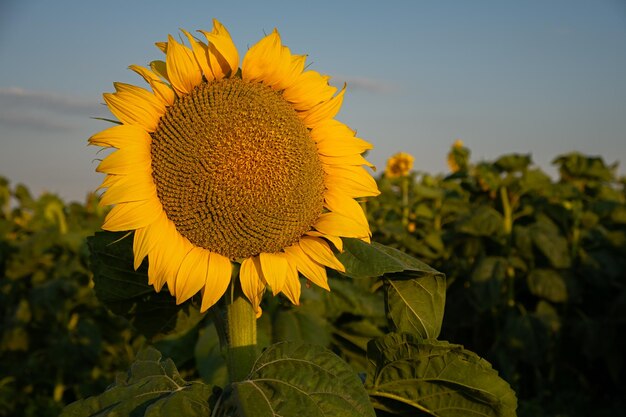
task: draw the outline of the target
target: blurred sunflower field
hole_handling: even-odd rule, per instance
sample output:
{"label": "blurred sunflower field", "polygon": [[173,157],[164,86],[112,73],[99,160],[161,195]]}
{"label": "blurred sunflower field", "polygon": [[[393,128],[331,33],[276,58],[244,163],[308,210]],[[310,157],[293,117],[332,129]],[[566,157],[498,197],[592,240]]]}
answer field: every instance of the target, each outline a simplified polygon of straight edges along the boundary
{"label": "blurred sunflower field", "polygon": [[[469,149],[457,141],[447,155],[451,174],[436,176],[410,169],[414,159],[405,153],[389,160],[401,164],[376,178],[381,195],[362,203],[373,231],[371,246],[354,239],[344,239],[344,252],[336,256],[346,267],[346,273],[329,271],[331,293],[315,286],[303,286],[299,307],[283,297],[265,297],[257,331],[258,346],[267,348],[260,359],[272,364],[272,358],[295,355],[302,343],[313,344],[329,350],[308,351],[307,355],[337,354],[323,363],[331,370],[347,364],[358,374],[378,416],[436,415],[603,416],[621,415],[624,408],[624,362],[626,322],[626,181],[600,159],[574,153],[556,157],[557,180],[533,165],[529,155],[505,155],[493,161],[472,163]],[[35,199],[25,186],[0,178],[0,416],[162,415],[203,415],[193,405],[198,398],[211,398],[207,410],[229,380],[219,341],[219,321],[209,312],[201,315],[199,294],[179,306],[167,292],[156,293],[147,282],[147,261],[135,272],[133,268],[132,238],[123,232],[99,232],[105,213],[94,194],[83,204],[65,202],[47,193]],[[152,383],[175,386],[145,405],[137,399],[148,394],[147,377]],[[428,398],[444,394],[459,408],[450,412]],[[429,371],[455,369],[448,380],[429,380]],[[262,380],[264,371],[256,366],[253,377]],[[298,392],[290,398],[301,405]]]}

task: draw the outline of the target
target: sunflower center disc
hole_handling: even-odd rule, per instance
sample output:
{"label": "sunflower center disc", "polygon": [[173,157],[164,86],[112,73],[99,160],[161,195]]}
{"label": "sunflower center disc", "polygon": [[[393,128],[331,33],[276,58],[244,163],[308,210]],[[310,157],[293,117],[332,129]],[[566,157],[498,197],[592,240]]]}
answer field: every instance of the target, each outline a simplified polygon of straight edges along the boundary
{"label": "sunflower center disc", "polygon": [[261,83],[252,83],[236,78],[200,84],[194,91],[175,102],[161,119],[158,128],[152,135],[151,153],[153,174],[158,196],[168,217],[175,225],[177,230],[193,244],[233,259],[249,257],[264,252],[275,253],[296,242],[315,222],[323,209],[324,175],[315,144],[295,111],[280,93]]}

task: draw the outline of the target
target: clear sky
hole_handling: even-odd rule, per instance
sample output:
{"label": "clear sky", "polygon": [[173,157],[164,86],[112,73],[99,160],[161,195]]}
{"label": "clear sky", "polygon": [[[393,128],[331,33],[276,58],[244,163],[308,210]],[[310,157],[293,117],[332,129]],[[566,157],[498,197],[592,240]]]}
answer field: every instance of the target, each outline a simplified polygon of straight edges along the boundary
{"label": "clear sky", "polygon": [[103,178],[94,172],[98,148],[85,146],[88,136],[110,125],[91,117],[108,116],[100,94],[112,91],[114,80],[142,85],[142,80],[127,68],[130,64],[144,65],[163,56],[153,45],[181,28],[210,30],[212,18],[218,18],[229,30],[241,53],[277,26],[285,43],[294,53],[308,54],[312,69],[332,76],[335,84],[348,83],[348,89],[339,118],[376,146],[368,158],[382,170],[389,155],[401,150],[415,155],[415,169],[433,173],[446,172],[445,159],[450,145],[460,137],[472,151],[473,160],[490,159],[509,152],[532,153],[535,162],[550,172],[550,161],[559,154],[576,150],[626,164],[626,0],[430,1],[341,1],[248,1],[28,0],[0,0],[0,175],[29,186],[36,195],[45,190],[82,201],[86,193],[96,187]]}

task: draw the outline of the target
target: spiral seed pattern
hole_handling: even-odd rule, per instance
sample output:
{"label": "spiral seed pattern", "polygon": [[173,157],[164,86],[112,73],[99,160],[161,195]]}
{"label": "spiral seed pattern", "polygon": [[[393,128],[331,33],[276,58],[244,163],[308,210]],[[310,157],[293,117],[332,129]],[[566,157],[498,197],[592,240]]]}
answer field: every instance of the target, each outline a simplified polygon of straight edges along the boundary
{"label": "spiral seed pattern", "polygon": [[264,252],[275,253],[296,242],[315,222],[322,212],[324,191],[324,174],[316,147],[307,129],[291,106],[280,93],[261,83],[253,83],[237,78],[202,83],[189,94],[178,99],[166,112],[152,136],[151,152],[153,176],[158,196],[168,217],[175,225],[177,230],[193,244],[233,259],[246,258]]}

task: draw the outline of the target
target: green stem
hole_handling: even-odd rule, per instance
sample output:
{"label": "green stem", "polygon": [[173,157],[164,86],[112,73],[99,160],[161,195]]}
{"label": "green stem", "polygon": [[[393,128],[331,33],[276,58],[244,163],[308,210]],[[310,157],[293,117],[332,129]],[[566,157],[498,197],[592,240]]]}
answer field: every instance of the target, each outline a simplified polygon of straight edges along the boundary
{"label": "green stem", "polygon": [[408,224],[409,210],[408,191],[409,183],[409,179],[406,175],[401,179],[402,202],[402,223],[405,228]]}
{"label": "green stem", "polygon": [[226,295],[226,299],[227,341],[228,345],[227,354],[227,363],[229,375],[231,383],[244,380],[249,374],[253,366],[256,359],[256,314],[251,304],[243,294],[238,280],[232,279],[230,290]]}
{"label": "green stem", "polygon": [[433,226],[435,231],[441,231],[442,223],[442,216],[441,212],[442,204],[442,199],[438,197],[435,201],[434,206],[435,210],[434,217],[434,222]]}
{"label": "green stem", "polygon": [[500,194],[504,217],[504,230],[507,235],[510,235],[512,231],[512,226],[513,222],[512,217],[512,211],[509,199],[508,192],[506,187],[502,187],[500,190]]}

